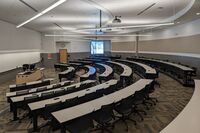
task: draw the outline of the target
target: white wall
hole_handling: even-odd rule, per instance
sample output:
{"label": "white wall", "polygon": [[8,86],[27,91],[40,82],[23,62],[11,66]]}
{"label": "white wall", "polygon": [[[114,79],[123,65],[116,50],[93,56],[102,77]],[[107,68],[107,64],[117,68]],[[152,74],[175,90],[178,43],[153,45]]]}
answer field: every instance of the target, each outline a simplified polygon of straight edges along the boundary
{"label": "white wall", "polygon": [[85,40],[81,40],[69,39],[65,37],[48,37],[44,36],[44,33],[42,36],[42,53],[56,53],[58,52],[58,48],[56,48],[56,42],[62,41],[63,42],[67,42],[65,47],[62,47],[68,49],[69,54],[70,53],[81,52],[90,52],[90,45],[89,41]]}
{"label": "white wall", "polygon": [[[61,41],[66,42],[66,46],[64,47],[62,47],[68,49],[68,52],[71,53],[77,53],[86,52],[90,52],[90,41],[88,40],[84,40],[76,39],[78,40],[72,39],[74,40],[63,37],[47,37],[43,35],[42,36],[42,52],[45,53],[56,53],[58,52],[58,48],[56,48],[56,43],[57,41]],[[111,49],[111,41],[106,40],[105,42],[104,40],[105,46],[105,51],[110,51]]]}
{"label": "white wall", "polygon": [[189,36],[196,35],[200,34],[200,29],[199,31],[200,25],[200,19],[196,19],[198,20],[192,21],[188,23],[177,25],[174,26],[169,28],[165,29],[158,30],[150,33],[148,33],[153,35],[151,36],[140,37],[140,40],[151,40],[166,39],[173,38],[184,37]]}
{"label": "white wall", "polygon": [[22,28],[16,29],[15,25],[2,21],[0,21],[0,57],[1,61],[0,68],[0,72],[2,72],[10,70],[15,68],[18,66],[20,66],[25,63],[34,63],[40,61],[41,38],[41,34],[38,32],[24,28]]}
{"label": "white wall", "polygon": [[104,43],[104,48],[105,52],[110,52],[111,50],[111,41],[109,40],[105,40]]}
{"label": "white wall", "polygon": [[2,21],[0,21],[0,50],[25,50],[36,49],[40,50],[41,48],[41,34],[38,32],[24,28],[19,28],[18,30],[15,26],[15,25]]}

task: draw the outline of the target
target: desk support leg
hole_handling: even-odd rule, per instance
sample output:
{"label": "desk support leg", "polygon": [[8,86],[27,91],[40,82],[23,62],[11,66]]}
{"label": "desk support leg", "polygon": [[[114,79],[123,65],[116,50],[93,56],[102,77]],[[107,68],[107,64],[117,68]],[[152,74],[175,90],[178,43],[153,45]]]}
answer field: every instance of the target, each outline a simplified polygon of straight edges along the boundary
{"label": "desk support leg", "polygon": [[13,116],[13,121],[15,121],[19,119],[17,116],[17,107],[13,105],[12,104]]}
{"label": "desk support leg", "polygon": [[38,125],[37,114],[35,113],[33,113],[33,131],[37,131],[38,129]]}
{"label": "desk support leg", "polygon": [[62,123],[61,125],[61,133],[66,133],[66,129],[64,125]]}

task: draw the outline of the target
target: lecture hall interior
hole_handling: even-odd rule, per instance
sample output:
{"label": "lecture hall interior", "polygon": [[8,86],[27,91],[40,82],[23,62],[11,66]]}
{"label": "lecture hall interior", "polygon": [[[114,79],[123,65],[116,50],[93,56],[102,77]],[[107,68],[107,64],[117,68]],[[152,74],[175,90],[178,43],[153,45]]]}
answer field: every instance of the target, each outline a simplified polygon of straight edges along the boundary
{"label": "lecture hall interior", "polygon": [[0,0],[0,122],[0,133],[200,133],[200,21],[200,0]]}

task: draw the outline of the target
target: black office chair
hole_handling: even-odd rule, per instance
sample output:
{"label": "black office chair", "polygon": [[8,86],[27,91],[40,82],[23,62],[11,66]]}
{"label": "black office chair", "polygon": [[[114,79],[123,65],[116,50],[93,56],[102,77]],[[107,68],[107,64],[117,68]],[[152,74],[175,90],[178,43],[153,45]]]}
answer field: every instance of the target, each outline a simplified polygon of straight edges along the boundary
{"label": "black office chair", "polygon": [[57,88],[61,87],[61,84],[57,84],[53,85],[53,88]]}
{"label": "black office chair", "polygon": [[36,100],[34,99],[36,99],[40,96],[34,94],[33,95],[25,97],[24,96],[24,101],[28,102],[32,102]]}
{"label": "black office chair", "polygon": [[77,91],[76,86],[72,86],[67,88],[67,93],[72,93],[76,91],[76,89]]}
{"label": "black office chair", "polygon": [[117,91],[118,90],[122,89],[123,85],[123,83],[119,80],[118,79],[116,86]]}
{"label": "black office chair", "polygon": [[138,109],[138,105],[143,105],[144,98],[142,94],[140,94],[142,93],[138,91],[136,92],[135,93],[132,97],[132,103],[133,111],[132,109],[133,113],[134,113],[138,115],[141,119],[143,122],[144,119],[141,113],[145,114],[143,115],[147,115],[147,114],[144,110]]}
{"label": "black office chair", "polygon": [[79,97],[75,97],[70,99],[65,100],[64,104],[63,102],[63,107],[66,108],[67,108],[77,105],[79,103],[78,98]]}
{"label": "black office chair", "polygon": [[106,105],[102,106],[100,110],[93,113],[93,119],[98,123],[94,130],[93,131],[101,130],[99,131],[103,132],[106,131],[110,133],[111,133],[113,132],[109,129],[107,129],[111,127],[113,130],[114,126],[114,122],[115,118],[113,111],[114,107],[114,104],[108,104],[110,105]]}
{"label": "black office chair", "polygon": [[66,93],[67,92],[63,89],[58,90],[54,91],[54,94],[57,95],[61,95]]}
{"label": "black office chair", "polygon": [[153,82],[145,87],[147,93],[146,94],[145,100],[151,100],[149,101],[153,102],[153,103],[155,106],[157,101],[158,102],[157,98],[153,97],[149,97],[151,96],[149,95],[155,91],[154,83],[155,85],[154,80]]}
{"label": "black office chair", "polygon": [[63,86],[71,85],[70,84],[71,82],[65,82]]}
{"label": "black office chair", "polygon": [[45,120],[51,120],[52,118],[51,112],[53,112],[59,110],[62,104],[62,103],[63,102],[59,101],[55,103],[46,104],[45,107],[43,114],[44,115],[42,115]]}
{"label": "black office chair", "polygon": [[67,124],[66,129],[71,133],[90,133],[90,132],[94,127],[94,125],[90,115],[86,115],[86,116],[81,117],[71,121]]}
{"label": "black office chair", "polygon": [[43,99],[50,98],[54,95],[54,91],[48,91],[50,92],[45,92],[41,93],[41,98]]}
{"label": "black office chair", "polygon": [[22,71],[27,71],[29,68],[29,64],[23,64],[22,69],[24,70]]}
{"label": "black office chair", "polygon": [[29,93],[29,90],[20,90],[22,91],[17,91],[16,94],[17,96],[27,94]]}
{"label": "black office chair", "polygon": [[109,86],[109,87],[104,89],[104,94],[107,95],[112,93],[116,91],[117,89],[116,90],[116,85],[113,85]]}
{"label": "black office chair", "polygon": [[40,87],[35,90],[38,92],[43,91],[47,89],[46,85],[45,87]]}
{"label": "black office chair", "polygon": [[104,95],[99,93],[94,92],[92,93],[90,93],[78,98],[78,100],[80,104],[83,103],[96,99]]}
{"label": "black office chair", "polygon": [[51,113],[58,110],[62,107],[62,102],[61,101],[57,101],[59,102],[48,104],[46,104],[44,110],[42,114],[42,118],[47,121],[45,124],[40,127],[41,128],[45,127],[49,125],[50,125],[49,130],[48,128],[48,133],[50,132],[51,128],[56,127],[57,123],[56,125],[55,121],[53,121],[53,117],[52,117]]}
{"label": "black office chair", "polygon": [[29,65],[30,69],[29,67],[30,70],[34,70],[36,65],[35,64],[31,64]]}
{"label": "black office chair", "polygon": [[10,90],[11,92],[14,91],[24,90],[27,89],[26,83],[21,83],[23,84],[17,84],[15,88],[15,89]]}
{"label": "black office chair", "polygon": [[33,95],[25,97],[24,98],[24,103],[26,103],[22,105],[25,105],[21,108],[26,111],[28,110],[28,112],[23,115],[21,119],[19,119],[19,123],[21,123],[22,120],[29,116],[31,116],[31,112],[30,111],[27,103],[33,102],[37,100],[36,99],[40,96],[33,94]]}
{"label": "black office chair", "polygon": [[137,124],[135,120],[131,119],[130,117],[133,111],[132,102],[132,96],[129,97],[124,99],[119,103],[115,106],[115,111],[119,114],[121,115],[119,116],[117,116],[115,117],[119,118],[115,123],[119,122],[120,121],[121,121],[125,124],[126,128],[125,130],[128,131],[128,125],[126,121],[130,121],[134,123],[135,125]]}

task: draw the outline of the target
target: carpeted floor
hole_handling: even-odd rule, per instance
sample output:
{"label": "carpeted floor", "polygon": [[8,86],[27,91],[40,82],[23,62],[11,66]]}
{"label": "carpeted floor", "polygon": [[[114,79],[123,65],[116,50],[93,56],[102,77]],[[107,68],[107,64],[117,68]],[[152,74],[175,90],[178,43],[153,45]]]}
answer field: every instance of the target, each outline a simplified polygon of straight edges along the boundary
{"label": "carpeted floor", "polygon": [[[156,85],[156,90],[152,96],[157,97],[159,101],[157,105],[149,108],[151,110],[147,110],[142,106],[138,108],[146,110],[147,114],[146,117],[144,114],[144,121],[140,121],[139,117],[134,115],[130,116],[137,121],[137,125],[136,126],[132,123],[128,123],[129,125],[129,132],[127,133],[157,133],[160,131],[172,121],[181,111],[186,105],[189,101],[193,93],[193,88],[184,87],[176,81],[167,76],[163,74],[160,74],[159,78],[156,80],[161,84],[160,88]],[[9,106],[6,100],[5,93],[10,90],[8,90],[8,85],[12,84],[16,81],[12,80],[0,85],[0,133],[26,133],[28,129],[32,128],[32,124],[30,120],[29,119],[25,119],[20,123],[17,121],[14,122],[9,120],[13,119],[12,118],[12,113],[9,112],[8,107]],[[58,78],[56,72],[52,69],[49,69],[45,70],[45,78],[52,77],[57,79],[53,82],[58,82]],[[123,123],[117,123],[114,130],[114,133],[125,133],[125,127]],[[49,127],[45,127],[40,130],[41,133],[45,133],[47,132]],[[39,125],[45,123],[42,119],[41,117],[39,120]],[[22,116],[24,111],[20,111]],[[134,75],[137,80],[138,76]],[[80,72],[76,74],[80,74],[83,72]],[[54,131],[56,133],[61,131]],[[6,110],[4,111],[1,110]],[[97,133],[99,132],[94,132]]]}

